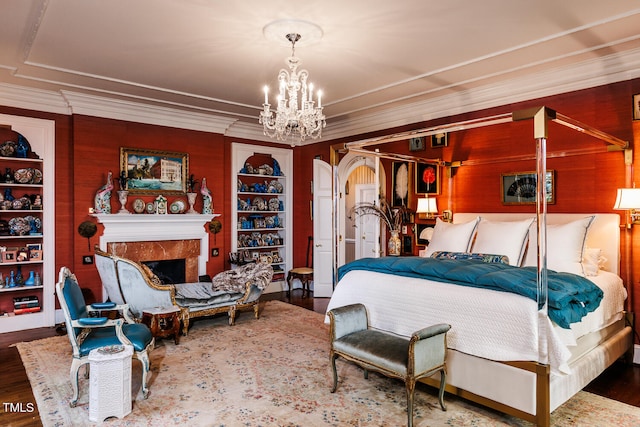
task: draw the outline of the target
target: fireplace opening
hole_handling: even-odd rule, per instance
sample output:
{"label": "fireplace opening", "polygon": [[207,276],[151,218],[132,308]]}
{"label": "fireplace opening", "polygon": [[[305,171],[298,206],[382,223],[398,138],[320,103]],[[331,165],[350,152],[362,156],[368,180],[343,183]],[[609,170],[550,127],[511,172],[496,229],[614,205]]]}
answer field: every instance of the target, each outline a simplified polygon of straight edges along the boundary
{"label": "fireplace opening", "polygon": [[174,259],[170,260],[141,261],[142,263],[148,266],[151,270],[162,282],[166,284],[185,283],[186,265],[185,259]]}

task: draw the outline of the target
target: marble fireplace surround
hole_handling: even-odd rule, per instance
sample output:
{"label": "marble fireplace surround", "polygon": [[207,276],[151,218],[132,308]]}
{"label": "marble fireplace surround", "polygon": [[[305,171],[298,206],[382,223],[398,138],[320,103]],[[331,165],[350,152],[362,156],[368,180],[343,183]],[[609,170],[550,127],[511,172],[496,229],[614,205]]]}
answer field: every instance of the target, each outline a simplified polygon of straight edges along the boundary
{"label": "marble fireplace surround", "polygon": [[94,214],[99,223],[103,224],[104,231],[100,238],[100,249],[130,259],[137,262],[178,259],[185,259],[185,276],[186,282],[198,282],[198,276],[206,274],[206,267],[209,249],[209,235],[205,227],[208,222],[220,214],[167,214],[163,215],[139,214]]}

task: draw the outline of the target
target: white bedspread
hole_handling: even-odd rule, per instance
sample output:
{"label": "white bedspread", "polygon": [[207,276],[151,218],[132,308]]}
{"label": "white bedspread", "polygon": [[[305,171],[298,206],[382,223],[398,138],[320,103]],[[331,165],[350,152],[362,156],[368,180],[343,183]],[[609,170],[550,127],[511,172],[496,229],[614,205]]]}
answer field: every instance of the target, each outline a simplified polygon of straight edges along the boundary
{"label": "white bedspread", "polygon": [[[623,300],[619,288],[624,292],[622,281],[616,281],[617,276],[610,273],[589,278],[605,289],[605,298],[599,309],[590,314],[582,325],[557,333],[558,328],[546,317],[542,317],[543,332],[539,334],[537,305],[535,301],[519,295],[478,288],[469,287],[366,271],[351,271],[344,276],[336,287],[326,310],[354,303],[362,303],[367,307],[371,326],[380,329],[407,336],[428,325],[445,322],[452,325],[447,338],[448,346],[461,352],[497,361],[537,361],[551,366],[553,372],[569,372],[567,362],[572,355],[568,346],[574,343],[578,336],[609,324],[622,309]],[[548,361],[543,352],[539,352],[539,336],[543,336],[548,331]],[[608,288],[616,289],[612,293]]]}

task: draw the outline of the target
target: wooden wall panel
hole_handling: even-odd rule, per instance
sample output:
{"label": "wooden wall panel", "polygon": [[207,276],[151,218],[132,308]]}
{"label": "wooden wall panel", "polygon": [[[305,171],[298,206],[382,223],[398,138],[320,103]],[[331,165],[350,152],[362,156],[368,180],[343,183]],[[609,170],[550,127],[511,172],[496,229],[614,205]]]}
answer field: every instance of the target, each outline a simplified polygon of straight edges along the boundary
{"label": "wooden wall panel", "polygon": [[[221,213],[222,233],[210,237],[210,246],[220,248],[220,258],[210,258],[208,272],[212,274],[229,267],[226,255],[230,248],[230,225],[231,199],[230,143],[234,142],[283,146],[227,137],[216,134],[76,115],[65,116],[4,107],[0,107],[3,113],[54,119],[56,123],[56,267],[66,265],[76,272],[82,285],[89,288],[100,298],[100,285],[95,266],[82,266],[82,256],[88,253],[87,241],[77,233],[77,227],[82,221],[91,220],[87,210],[92,207],[95,191],[104,183],[107,171],[119,171],[119,150],[120,146],[187,152],[190,156],[190,170],[199,181],[205,175],[213,195],[215,212]],[[559,95],[342,139],[308,144],[294,149],[294,222],[294,265],[304,265],[307,237],[314,229],[309,213],[311,200],[312,160],[318,155],[328,162],[332,144],[415,129],[438,124],[544,105],[624,139],[640,143],[640,122],[631,121],[631,101],[633,93],[640,93],[640,79]],[[439,208],[457,211],[493,211],[516,212],[530,209],[525,206],[503,206],[500,200],[500,173],[535,169],[533,160],[496,161],[535,153],[531,124],[523,122],[509,125],[499,125],[449,134],[449,147],[433,149],[429,147],[421,153],[424,157],[472,163],[456,169],[452,179],[442,176],[442,193],[438,198]],[[550,212],[611,212],[616,188],[633,183],[633,168],[625,168],[620,152],[607,153],[602,144],[574,131],[551,124],[548,151],[571,152],[579,148],[603,148],[604,153],[575,155],[548,160],[548,168],[556,170],[556,204],[549,207]],[[635,227],[622,236],[630,235],[629,263],[623,250],[623,276],[630,285],[630,302],[637,312],[639,308],[633,294],[640,285],[640,241]],[[399,141],[381,149],[408,154],[408,141]],[[640,159],[640,153],[634,150],[634,163]],[[112,208],[118,209],[117,199],[112,197]],[[382,163],[390,171],[390,160]],[[99,241],[96,235],[91,241],[92,246]]]}
{"label": "wooden wall panel", "polygon": [[[224,189],[226,165],[225,158],[226,144],[222,135],[92,117],[74,116],[74,132],[73,149],[75,161],[73,171],[74,231],[82,221],[96,221],[89,213],[89,208],[93,207],[94,194],[105,182],[109,171],[113,171],[115,188],[111,200],[112,212],[116,212],[120,207],[115,191],[119,188],[116,179],[120,169],[120,147],[130,147],[189,153],[189,173],[194,175],[199,184],[204,176],[207,181],[207,187],[211,190],[215,212],[219,214],[225,198]],[[82,255],[92,254],[92,246],[98,243],[102,229],[100,225],[98,234],[91,239],[91,251],[87,245],[87,240],[76,232],[73,237],[75,242],[74,261],[74,270],[80,281],[93,291],[95,299],[101,299],[101,284],[94,265],[81,265]],[[209,258],[207,273],[212,275],[224,269],[225,256]],[[224,240],[210,234],[210,247],[219,247],[221,252],[228,251],[222,244]],[[150,202],[156,196],[129,195],[127,207],[132,212],[131,204],[136,197]],[[167,195],[169,204],[179,198],[187,200],[185,196]],[[202,207],[202,200],[199,195],[195,207],[198,212]]]}
{"label": "wooden wall panel", "polygon": [[[463,166],[454,170],[453,178],[442,177],[442,194],[437,198],[439,210],[448,208],[454,212],[535,212],[535,205],[505,205],[501,203],[500,183],[501,173],[535,170],[535,160],[519,160],[524,156],[535,156],[532,121],[524,121],[450,133],[448,147],[432,149],[428,143],[425,151],[414,153],[408,151],[408,140],[377,146],[382,151],[404,154],[420,155],[426,158],[441,158],[447,161],[462,161]],[[587,212],[620,213],[624,224],[625,212],[613,211],[616,189],[634,183],[633,167],[625,167],[623,151],[608,152],[606,143],[551,122],[549,129],[547,152],[554,156],[547,161],[547,168],[556,170],[556,203],[548,207],[549,212]],[[640,142],[640,121],[632,122],[632,95],[640,92],[640,79],[519,103],[388,130],[387,134],[519,110],[532,107],[545,106],[632,143]],[[639,288],[640,268],[640,226],[634,226],[630,231],[623,230],[621,246],[621,272],[629,291],[628,307],[640,313],[640,301],[634,297]],[[379,136],[386,133],[376,132],[337,141],[324,142],[295,149],[305,158],[314,155],[322,155],[329,159],[330,145]],[[306,201],[308,182],[295,182],[302,188],[295,193],[296,206],[301,209]],[[311,221],[305,224],[296,222],[296,230],[311,230]],[[383,160],[382,164],[387,171],[391,170],[391,160]],[[299,253],[304,243],[302,239],[297,239],[295,245]],[[640,151],[634,150],[634,164],[640,161]],[[387,193],[391,192],[391,178],[387,182]],[[415,209],[416,196],[409,208]],[[625,248],[628,237],[629,249]]]}

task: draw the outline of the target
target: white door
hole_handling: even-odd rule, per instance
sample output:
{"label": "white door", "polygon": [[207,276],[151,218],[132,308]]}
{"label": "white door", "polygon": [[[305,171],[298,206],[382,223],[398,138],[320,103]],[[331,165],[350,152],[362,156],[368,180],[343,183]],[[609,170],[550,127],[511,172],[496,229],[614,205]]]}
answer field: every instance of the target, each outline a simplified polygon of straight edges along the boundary
{"label": "white door", "polygon": [[314,159],[313,166],[313,233],[314,237],[313,258],[313,264],[314,274],[313,283],[314,297],[331,297],[333,290],[334,262],[333,221],[332,184],[333,176],[331,167],[328,163],[318,159]]}
{"label": "white door", "polygon": [[[356,220],[355,245],[355,259],[370,257],[380,257],[380,225],[379,218],[374,215],[359,215]],[[361,203],[374,203],[377,198],[377,188],[376,184],[358,184],[356,187],[356,195],[355,200],[356,206]]]}

